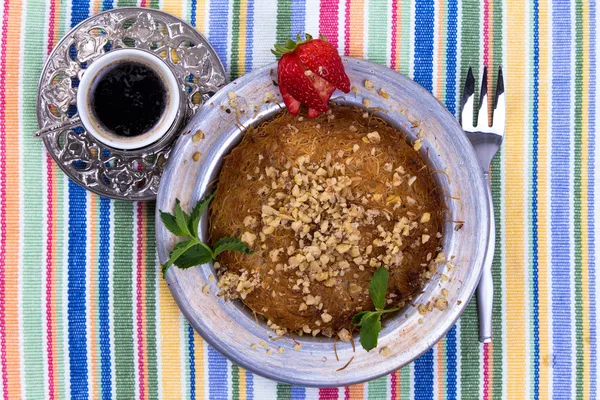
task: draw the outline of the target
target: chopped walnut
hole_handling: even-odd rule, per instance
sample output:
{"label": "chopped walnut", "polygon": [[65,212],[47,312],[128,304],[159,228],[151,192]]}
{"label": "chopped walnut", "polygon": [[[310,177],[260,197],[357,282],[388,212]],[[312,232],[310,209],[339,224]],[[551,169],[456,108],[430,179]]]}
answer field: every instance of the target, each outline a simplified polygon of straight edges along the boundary
{"label": "chopped walnut", "polygon": [[241,241],[245,243],[250,247],[252,247],[253,246],[256,239],[256,235],[252,233],[247,231],[248,232],[244,232],[241,237]]}
{"label": "chopped walnut", "polygon": [[367,134],[367,136],[368,140],[372,143],[379,143],[381,140],[381,138],[378,132],[376,131],[374,131]]}
{"label": "chopped walnut", "polygon": [[352,336],[348,330],[344,328],[338,332],[338,336],[342,341],[347,342],[351,341],[352,337]]}
{"label": "chopped walnut", "polygon": [[388,347],[384,347],[380,349],[380,354],[385,357],[388,357],[392,355],[392,351]]}
{"label": "chopped walnut", "polygon": [[442,311],[446,310],[448,306],[448,302],[446,299],[440,298],[436,300],[435,305],[435,306],[438,310]]}
{"label": "chopped walnut", "polygon": [[323,313],[322,315],[321,313],[321,319],[326,323],[330,322],[332,320],[332,316],[331,315],[327,313]]}
{"label": "chopped walnut", "polygon": [[202,130],[197,130],[193,136],[192,139],[193,142],[195,143],[201,140],[202,138],[203,140],[205,136]]}
{"label": "chopped walnut", "polygon": [[389,97],[389,94],[382,88],[378,90],[378,94],[382,97],[386,99],[390,98]]}

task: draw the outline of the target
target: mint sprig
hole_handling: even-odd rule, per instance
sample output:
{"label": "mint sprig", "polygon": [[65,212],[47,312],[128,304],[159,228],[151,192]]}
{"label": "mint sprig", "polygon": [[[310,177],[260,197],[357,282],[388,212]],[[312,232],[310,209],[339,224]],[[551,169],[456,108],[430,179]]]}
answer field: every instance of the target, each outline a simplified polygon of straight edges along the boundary
{"label": "mint sprig", "polygon": [[354,315],[352,319],[352,324],[360,328],[360,343],[365,350],[369,351],[377,347],[378,337],[382,327],[381,320],[381,316],[386,313],[394,312],[400,310],[397,308],[389,309],[385,309],[385,299],[389,278],[389,273],[387,269],[381,267],[376,270],[371,279],[369,289],[369,293],[376,311],[362,311]]}
{"label": "mint sprig", "polygon": [[161,211],[160,213],[161,219],[166,228],[176,236],[189,238],[180,242],[171,250],[169,260],[162,265],[163,276],[173,264],[182,269],[186,269],[198,265],[204,264],[216,259],[219,254],[225,251],[237,251],[246,254],[250,254],[251,250],[239,239],[234,237],[225,237],[218,240],[211,246],[201,241],[198,235],[199,233],[198,229],[200,220],[207,208],[214,195],[211,195],[198,201],[190,214],[185,213],[181,207],[179,200],[176,199],[174,214]]}

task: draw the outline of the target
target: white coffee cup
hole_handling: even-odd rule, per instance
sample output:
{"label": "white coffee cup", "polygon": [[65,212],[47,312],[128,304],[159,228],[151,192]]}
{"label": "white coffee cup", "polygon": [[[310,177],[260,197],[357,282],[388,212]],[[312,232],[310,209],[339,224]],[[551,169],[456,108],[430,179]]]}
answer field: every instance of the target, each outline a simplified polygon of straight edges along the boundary
{"label": "white coffee cup", "polygon": [[[87,132],[102,143],[115,149],[130,150],[137,149],[151,145],[161,139],[169,130],[177,118],[181,97],[181,93],[177,79],[172,71],[161,58],[154,54],[144,50],[136,49],[116,49],[97,59],[85,70],[79,85],[77,95],[77,107],[80,118]],[[105,72],[120,63],[129,61],[140,63],[152,70],[162,81],[166,91],[165,98],[165,108],[158,122],[149,130],[139,135],[131,137],[116,134],[108,130],[98,119],[93,109],[92,95],[98,82]]]}

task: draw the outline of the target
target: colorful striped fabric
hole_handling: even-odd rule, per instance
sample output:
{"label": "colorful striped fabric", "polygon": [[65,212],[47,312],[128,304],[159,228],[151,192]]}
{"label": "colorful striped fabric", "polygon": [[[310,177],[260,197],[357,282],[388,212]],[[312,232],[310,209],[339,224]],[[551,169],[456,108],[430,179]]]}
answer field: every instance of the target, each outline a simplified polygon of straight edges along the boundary
{"label": "colorful striped fabric", "polygon": [[[0,1],[0,336],[0,391],[5,399],[111,398],[270,399],[390,399],[594,398],[598,397],[597,336],[598,290],[595,255],[600,224],[600,209],[594,205],[600,182],[596,110],[597,7],[594,0],[381,0],[189,0],[185,1],[5,0]],[[111,7],[130,5],[158,7],[192,23],[209,38],[232,78],[274,61],[269,47],[299,32],[324,33],[342,54],[370,59],[410,76],[437,96],[454,115],[467,68],[480,75],[483,66],[504,66],[508,111],[505,143],[493,166],[493,194],[495,203],[497,244],[494,265],[495,302],[493,343],[484,346],[477,342],[476,309],[472,303],[454,328],[418,361],[386,377],[351,387],[321,389],[294,387],[269,381],[241,369],[204,343],[183,319],[157,269],[154,240],[154,204],[115,202],[93,195],[68,180],[32,135],[37,128],[35,105],[38,78],[47,55],[66,31],[92,14]]]}

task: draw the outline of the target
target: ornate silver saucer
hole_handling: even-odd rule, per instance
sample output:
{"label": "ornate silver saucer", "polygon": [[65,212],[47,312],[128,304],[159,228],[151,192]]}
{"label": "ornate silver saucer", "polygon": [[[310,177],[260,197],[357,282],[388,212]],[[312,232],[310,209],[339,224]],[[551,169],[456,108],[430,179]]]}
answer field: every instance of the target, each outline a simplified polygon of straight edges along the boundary
{"label": "ornate silver saucer", "polygon": [[[205,38],[191,26],[174,16],[155,10],[139,8],[119,8],[96,15],[84,21],[68,33],[51,53],[41,75],[38,91],[37,114],[39,129],[37,136],[42,137],[47,150],[64,172],[75,182],[94,193],[114,199],[129,200],[153,200],[156,196],[163,168],[171,150],[173,141],[187,122],[211,96],[226,84],[225,71],[217,55]],[[169,130],[157,141],[141,149],[127,150],[110,147],[100,142],[87,132],[80,120],[77,111],[77,88],[80,80],[90,65],[108,53],[122,48],[132,48],[152,52],[163,60],[175,75],[182,93],[179,112]]]}

